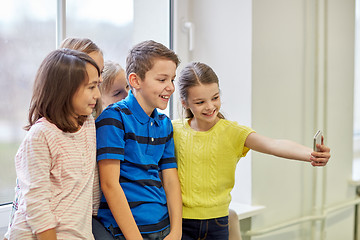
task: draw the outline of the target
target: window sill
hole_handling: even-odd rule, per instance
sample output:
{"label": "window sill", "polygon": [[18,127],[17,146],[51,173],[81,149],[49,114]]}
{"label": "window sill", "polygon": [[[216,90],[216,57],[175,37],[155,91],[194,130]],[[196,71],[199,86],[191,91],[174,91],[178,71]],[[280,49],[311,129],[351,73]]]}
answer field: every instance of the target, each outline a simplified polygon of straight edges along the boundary
{"label": "window sill", "polygon": [[259,214],[265,210],[265,206],[254,206],[237,202],[232,201],[230,204],[229,208],[234,210],[238,215],[240,221],[241,220],[247,218],[252,217]]}
{"label": "window sill", "polygon": [[2,239],[3,235],[6,233],[8,225],[9,217],[11,210],[12,204],[8,204],[6,205],[0,206],[0,239]]}

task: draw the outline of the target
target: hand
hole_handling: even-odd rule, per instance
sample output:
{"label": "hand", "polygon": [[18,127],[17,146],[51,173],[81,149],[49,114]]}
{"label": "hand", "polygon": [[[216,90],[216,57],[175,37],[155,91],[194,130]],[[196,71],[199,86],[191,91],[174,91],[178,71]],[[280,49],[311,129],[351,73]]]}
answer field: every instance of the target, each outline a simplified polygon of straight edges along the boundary
{"label": "hand", "polygon": [[310,159],[311,161],[312,166],[325,166],[329,160],[330,156],[330,148],[324,145],[324,139],[322,136],[322,144],[317,144],[316,147],[320,150],[317,152],[312,152],[311,155],[312,155]]}
{"label": "hand", "polygon": [[166,240],[181,240],[182,234],[180,233],[181,234],[176,233],[173,231],[172,231],[163,239]]}

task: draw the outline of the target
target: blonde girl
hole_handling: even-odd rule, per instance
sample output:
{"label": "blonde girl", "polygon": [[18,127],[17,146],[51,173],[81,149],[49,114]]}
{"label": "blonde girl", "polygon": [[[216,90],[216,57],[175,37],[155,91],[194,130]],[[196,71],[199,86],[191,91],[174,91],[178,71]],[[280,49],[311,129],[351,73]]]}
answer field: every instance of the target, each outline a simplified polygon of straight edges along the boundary
{"label": "blonde girl", "polygon": [[103,81],[99,86],[101,93],[102,108],[105,109],[109,105],[113,103],[117,102],[123,99],[128,95],[129,87],[126,79],[125,72],[121,65],[115,62],[111,61],[106,61],[104,66],[104,70],[102,75]]}

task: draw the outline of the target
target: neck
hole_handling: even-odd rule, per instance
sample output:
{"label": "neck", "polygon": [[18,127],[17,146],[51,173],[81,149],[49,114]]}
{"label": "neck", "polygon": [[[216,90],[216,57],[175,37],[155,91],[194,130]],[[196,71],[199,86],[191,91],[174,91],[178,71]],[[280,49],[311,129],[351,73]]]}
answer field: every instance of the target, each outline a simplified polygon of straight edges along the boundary
{"label": "neck", "polygon": [[134,91],[132,92],[137,101],[146,114],[150,117],[152,113],[154,110],[154,108],[151,108],[147,107],[146,103],[145,102],[141,96],[141,95],[136,93],[136,91]]}
{"label": "neck", "polygon": [[196,131],[207,131],[211,129],[220,119],[221,118],[216,117],[216,118],[213,122],[209,122],[199,121],[195,118],[190,119],[189,122],[190,127]]}
{"label": "neck", "polygon": [[75,116],[71,117],[71,119],[72,123],[73,122],[75,126],[77,126],[76,130],[73,132],[78,132],[76,131],[80,130],[81,126],[79,125],[78,116]]}

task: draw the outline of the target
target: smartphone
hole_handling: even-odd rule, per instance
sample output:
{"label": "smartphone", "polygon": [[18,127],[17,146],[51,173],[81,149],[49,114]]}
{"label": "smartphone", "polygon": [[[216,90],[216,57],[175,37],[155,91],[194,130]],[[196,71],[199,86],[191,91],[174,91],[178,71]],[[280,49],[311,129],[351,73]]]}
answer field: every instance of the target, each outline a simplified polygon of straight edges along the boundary
{"label": "smartphone", "polygon": [[316,146],[316,144],[321,144],[322,135],[322,131],[320,130],[318,130],[314,136],[313,143],[313,150],[315,151],[319,151],[319,150]]}

